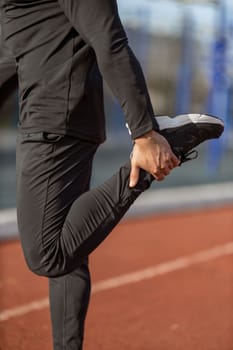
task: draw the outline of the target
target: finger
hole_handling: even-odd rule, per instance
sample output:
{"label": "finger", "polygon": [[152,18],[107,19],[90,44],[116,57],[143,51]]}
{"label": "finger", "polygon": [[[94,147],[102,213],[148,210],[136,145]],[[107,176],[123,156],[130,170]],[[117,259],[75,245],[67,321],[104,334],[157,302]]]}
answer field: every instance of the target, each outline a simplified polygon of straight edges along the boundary
{"label": "finger", "polygon": [[170,161],[167,165],[167,167],[170,169],[168,170],[172,170],[174,168],[174,164],[171,162]]}
{"label": "finger", "polygon": [[163,176],[167,176],[170,172],[170,171],[169,167],[165,166],[167,167],[160,168],[159,173],[158,171],[156,175],[158,176],[162,175]]}
{"label": "finger", "polygon": [[173,165],[174,166],[178,166],[180,163],[179,157],[178,159],[174,153],[172,153],[171,160],[171,161]]}
{"label": "finger", "polygon": [[165,179],[165,175],[161,173],[157,174],[159,175],[154,175],[154,176],[157,181],[161,181]]}
{"label": "finger", "polygon": [[151,173],[154,178],[158,181],[162,181],[165,177],[165,176],[169,174],[170,171],[166,168],[166,169],[157,168],[156,171],[155,171]]}
{"label": "finger", "polygon": [[165,170],[166,173],[167,169],[171,170],[179,164],[176,163],[180,161],[178,159],[175,155],[171,150],[170,152],[166,153],[162,159],[161,160],[158,169],[161,171]]}
{"label": "finger", "polygon": [[[180,161],[177,157],[177,160],[172,160],[170,157],[169,159],[166,163],[166,168],[167,166],[169,170],[171,170],[176,167],[178,166],[176,165],[179,165]],[[177,162],[178,159],[178,163]]]}
{"label": "finger", "polygon": [[166,168],[162,169],[162,174],[166,176],[169,175],[171,169],[168,168],[170,167],[164,167]]}
{"label": "finger", "polygon": [[167,173],[168,170],[170,173],[170,169],[171,171],[174,167],[174,164],[173,163],[170,159],[170,158],[166,160],[162,166],[158,168],[160,172],[161,171]]}
{"label": "finger", "polygon": [[165,179],[165,175],[164,177],[161,177],[156,180],[159,182],[160,182],[164,180]]}
{"label": "finger", "polygon": [[134,165],[132,165],[130,176],[130,180],[129,185],[131,187],[135,187],[139,179],[139,176],[140,168]]}

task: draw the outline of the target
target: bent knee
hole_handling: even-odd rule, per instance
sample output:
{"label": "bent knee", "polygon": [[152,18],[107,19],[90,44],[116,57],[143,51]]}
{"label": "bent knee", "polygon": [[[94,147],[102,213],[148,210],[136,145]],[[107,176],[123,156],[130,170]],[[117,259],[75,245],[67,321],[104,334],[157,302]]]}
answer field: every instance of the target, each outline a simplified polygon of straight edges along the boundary
{"label": "bent knee", "polygon": [[41,257],[40,256],[37,251],[30,250],[30,251],[24,252],[25,259],[27,266],[31,272],[32,272],[37,275],[44,276],[46,276],[46,271],[45,267],[43,263],[43,258]]}
{"label": "bent knee", "polygon": [[64,263],[61,263],[61,259],[54,254],[49,254],[41,253],[41,254],[36,250],[34,250],[30,249],[32,250],[25,252],[24,250],[25,260],[27,265],[30,271],[39,276],[48,277],[58,277],[63,275],[67,273]]}

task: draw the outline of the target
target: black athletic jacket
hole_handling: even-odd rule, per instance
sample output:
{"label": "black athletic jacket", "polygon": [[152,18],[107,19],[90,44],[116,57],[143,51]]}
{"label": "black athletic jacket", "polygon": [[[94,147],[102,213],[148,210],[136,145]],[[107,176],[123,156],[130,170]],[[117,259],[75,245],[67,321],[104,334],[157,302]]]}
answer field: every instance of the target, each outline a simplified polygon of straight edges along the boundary
{"label": "black athletic jacket", "polygon": [[[38,132],[43,131],[64,134],[68,134],[96,142],[102,142],[105,138],[105,126],[103,101],[102,78],[106,81],[113,93],[119,101],[123,109],[125,117],[132,134],[133,139],[154,128],[152,120],[154,114],[141,68],[129,46],[126,35],[118,14],[116,0],[0,0],[2,11],[2,34],[5,44],[10,48],[16,61],[19,84],[20,112],[20,127],[26,132]],[[6,57],[1,57],[0,62],[0,86],[9,74],[3,74],[2,69],[14,70],[12,56],[6,65]]]}

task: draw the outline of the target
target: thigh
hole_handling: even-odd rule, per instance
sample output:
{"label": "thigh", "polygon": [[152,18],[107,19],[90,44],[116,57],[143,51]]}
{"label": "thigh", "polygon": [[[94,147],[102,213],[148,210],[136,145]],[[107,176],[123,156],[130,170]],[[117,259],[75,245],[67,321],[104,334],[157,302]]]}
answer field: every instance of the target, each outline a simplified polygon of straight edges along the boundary
{"label": "thigh", "polygon": [[27,261],[31,269],[36,270],[38,266],[47,265],[46,257],[46,253],[53,245],[59,237],[66,217],[72,204],[81,194],[89,189],[93,157],[98,145],[89,142],[67,136],[42,133],[35,133],[33,134],[19,134],[17,146],[17,210],[19,231],[24,252]]}

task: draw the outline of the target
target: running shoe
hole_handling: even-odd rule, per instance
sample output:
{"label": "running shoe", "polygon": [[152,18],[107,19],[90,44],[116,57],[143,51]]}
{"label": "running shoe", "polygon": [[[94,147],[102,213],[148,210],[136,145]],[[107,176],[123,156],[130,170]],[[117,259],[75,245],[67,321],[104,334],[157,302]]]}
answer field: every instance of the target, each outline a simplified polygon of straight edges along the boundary
{"label": "running shoe", "polygon": [[181,164],[189,160],[197,158],[198,152],[193,149],[203,142],[210,139],[215,139],[220,137],[224,130],[224,124],[222,120],[214,116],[209,115],[205,114],[184,114],[173,117],[165,116],[156,116],[155,118],[158,124],[159,128],[159,133],[166,138],[170,145],[174,153],[180,160]]}

